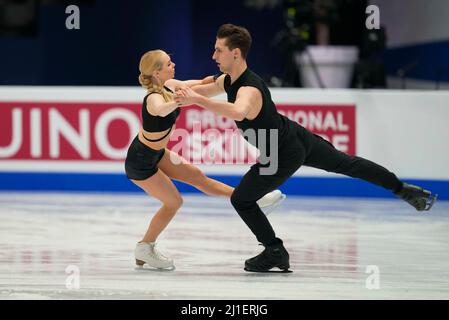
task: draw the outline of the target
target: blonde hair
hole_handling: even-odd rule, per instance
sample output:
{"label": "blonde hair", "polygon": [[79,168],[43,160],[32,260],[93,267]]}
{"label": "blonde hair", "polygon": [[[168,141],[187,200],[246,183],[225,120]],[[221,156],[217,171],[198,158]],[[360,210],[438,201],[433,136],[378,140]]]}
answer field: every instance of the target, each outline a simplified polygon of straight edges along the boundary
{"label": "blonde hair", "polygon": [[161,94],[166,102],[173,101],[173,94],[168,91],[163,86],[156,84],[152,75],[155,70],[159,70],[162,68],[163,64],[162,58],[165,52],[161,50],[153,50],[147,52],[142,56],[140,61],[139,68],[140,74],[138,78],[140,84],[150,93],[155,92]]}

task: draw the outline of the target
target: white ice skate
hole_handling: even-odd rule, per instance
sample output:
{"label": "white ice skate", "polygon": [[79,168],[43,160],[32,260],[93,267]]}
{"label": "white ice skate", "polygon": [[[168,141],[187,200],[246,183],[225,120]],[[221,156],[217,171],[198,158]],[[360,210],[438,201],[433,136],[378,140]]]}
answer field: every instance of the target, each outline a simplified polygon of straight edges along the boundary
{"label": "white ice skate", "polygon": [[265,215],[267,215],[274,211],[286,197],[285,193],[284,195],[280,190],[275,190],[269,193],[268,193],[257,201],[257,203],[262,211],[263,211]]}
{"label": "white ice skate", "polygon": [[174,270],[174,265],[173,260],[163,255],[155,248],[156,244],[155,242],[141,242],[136,244],[135,252],[136,266],[139,268],[151,269],[166,270]]}

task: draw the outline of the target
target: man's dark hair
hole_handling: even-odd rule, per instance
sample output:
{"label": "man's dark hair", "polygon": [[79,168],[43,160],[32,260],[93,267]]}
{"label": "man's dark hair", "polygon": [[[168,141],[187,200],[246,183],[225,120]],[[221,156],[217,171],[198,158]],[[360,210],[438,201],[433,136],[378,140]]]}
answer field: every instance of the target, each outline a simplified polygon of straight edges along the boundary
{"label": "man's dark hair", "polygon": [[238,26],[231,24],[224,24],[219,27],[217,34],[217,39],[226,39],[226,46],[231,50],[238,48],[241,50],[242,58],[245,60],[251,47],[252,39],[250,34],[248,30],[244,27]]}

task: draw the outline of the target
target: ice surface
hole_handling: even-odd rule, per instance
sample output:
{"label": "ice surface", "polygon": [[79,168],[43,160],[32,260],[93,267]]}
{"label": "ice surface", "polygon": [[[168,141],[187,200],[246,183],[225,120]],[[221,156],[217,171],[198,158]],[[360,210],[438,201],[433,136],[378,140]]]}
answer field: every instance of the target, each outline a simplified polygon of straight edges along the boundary
{"label": "ice surface", "polygon": [[162,253],[175,259],[176,270],[169,272],[135,270],[133,252],[136,242],[140,240],[159,205],[157,201],[143,194],[0,193],[0,299],[193,299],[197,300],[236,299],[449,299],[449,202],[439,201],[429,213],[419,213],[400,200],[288,197],[277,210],[268,216],[278,236],[282,238],[290,254],[292,274],[260,274],[243,272],[244,260],[257,254],[263,249],[226,199],[208,197],[201,195],[184,195],[184,205],[160,238],[158,246]]}

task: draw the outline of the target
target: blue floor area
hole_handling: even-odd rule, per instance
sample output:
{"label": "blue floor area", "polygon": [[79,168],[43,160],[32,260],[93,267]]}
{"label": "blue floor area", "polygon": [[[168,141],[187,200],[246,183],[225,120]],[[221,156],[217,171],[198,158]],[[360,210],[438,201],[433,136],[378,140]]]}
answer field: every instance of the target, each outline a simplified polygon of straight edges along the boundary
{"label": "blue floor area", "polygon": [[[67,173],[52,173],[0,172],[0,191],[45,191],[84,192],[140,192],[142,191],[122,174],[109,174]],[[315,196],[332,196],[374,198],[390,198],[394,197],[390,192],[381,188],[359,179],[348,178],[306,177],[292,177],[279,188],[288,195]],[[449,181],[425,180],[411,180],[405,179],[406,182],[418,185],[439,195],[440,200],[449,200]],[[210,177],[232,186],[236,186],[240,182],[241,176],[217,175],[211,175]],[[180,182],[174,181],[181,193],[194,193],[199,191],[193,187]]]}

